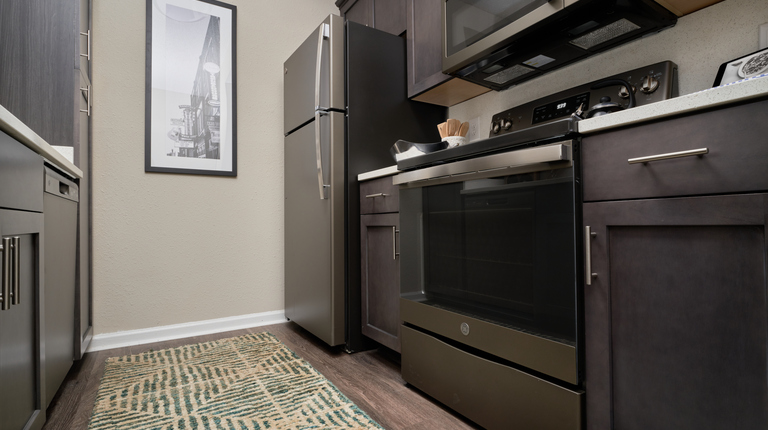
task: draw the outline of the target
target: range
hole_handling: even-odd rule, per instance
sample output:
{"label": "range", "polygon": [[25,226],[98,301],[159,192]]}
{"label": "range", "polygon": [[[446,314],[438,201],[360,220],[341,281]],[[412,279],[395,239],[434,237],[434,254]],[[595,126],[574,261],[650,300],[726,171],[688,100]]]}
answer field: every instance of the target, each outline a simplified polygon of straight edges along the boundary
{"label": "range", "polygon": [[677,96],[677,66],[665,61],[576,87],[493,115],[488,139],[399,161],[394,183],[400,185],[402,369],[403,379],[486,428],[508,428],[512,421],[519,428],[554,429],[579,429],[584,427],[583,322],[583,291],[584,279],[581,222],[581,189],[579,120]]}

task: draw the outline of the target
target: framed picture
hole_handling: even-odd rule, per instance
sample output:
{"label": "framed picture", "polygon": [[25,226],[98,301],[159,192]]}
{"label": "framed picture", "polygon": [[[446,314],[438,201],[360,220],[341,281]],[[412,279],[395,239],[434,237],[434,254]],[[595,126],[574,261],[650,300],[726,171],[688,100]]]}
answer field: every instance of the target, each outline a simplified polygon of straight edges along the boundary
{"label": "framed picture", "polygon": [[713,86],[715,87],[732,83],[741,80],[756,77],[764,74],[768,74],[768,48],[766,48],[728,62],[722,64],[719,69]]}
{"label": "framed picture", "polygon": [[145,119],[145,172],[155,172],[237,176],[236,113],[236,7],[213,0],[147,0],[146,106]]}

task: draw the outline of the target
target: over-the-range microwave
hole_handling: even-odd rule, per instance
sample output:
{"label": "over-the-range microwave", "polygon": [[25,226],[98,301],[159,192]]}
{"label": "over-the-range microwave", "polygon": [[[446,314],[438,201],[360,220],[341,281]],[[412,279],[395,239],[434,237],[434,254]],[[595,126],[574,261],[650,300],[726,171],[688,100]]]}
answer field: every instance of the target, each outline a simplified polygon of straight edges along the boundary
{"label": "over-the-range microwave", "polygon": [[591,55],[674,25],[677,20],[677,16],[652,0],[443,0],[442,14],[443,30],[443,72],[495,90],[501,90]]}

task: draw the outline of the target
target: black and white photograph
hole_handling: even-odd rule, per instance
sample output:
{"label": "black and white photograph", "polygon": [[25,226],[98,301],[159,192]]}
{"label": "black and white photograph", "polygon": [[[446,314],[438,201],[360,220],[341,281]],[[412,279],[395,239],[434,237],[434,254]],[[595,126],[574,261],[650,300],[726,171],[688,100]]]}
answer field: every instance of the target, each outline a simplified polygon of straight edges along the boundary
{"label": "black and white photograph", "polygon": [[213,0],[147,0],[147,60],[145,172],[185,173],[230,176],[236,176],[235,16],[236,7]]}

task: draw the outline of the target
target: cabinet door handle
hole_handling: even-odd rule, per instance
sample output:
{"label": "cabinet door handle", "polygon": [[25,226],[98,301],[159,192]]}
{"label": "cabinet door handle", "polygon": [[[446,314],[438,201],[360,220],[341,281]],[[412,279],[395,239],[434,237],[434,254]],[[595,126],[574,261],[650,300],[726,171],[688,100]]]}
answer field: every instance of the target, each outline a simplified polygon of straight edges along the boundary
{"label": "cabinet door handle", "polygon": [[11,238],[2,238],[2,245],[0,245],[0,251],[2,251],[2,264],[0,284],[0,310],[6,310],[10,309],[11,302],[10,297],[11,273]]}
{"label": "cabinet door handle", "polygon": [[388,194],[382,193],[376,193],[374,194],[366,195],[365,198],[369,198],[384,197],[388,196]]}
{"label": "cabinet door handle", "polygon": [[700,148],[697,149],[675,152],[642,157],[628,159],[628,164],[648,163],[648,162],[664,160],[684,157],[693,156],[701,156],[708,153],[708,148]]}
{"label": "cabinet door handle", "polygon": [[396,250],[396,234],[399,234],[399,230],[396,229],[396,225],[392,227],[393,248],[393,260],[396,260],[399,255],[400,255]]}
{"label": "cabinet door handle", "polygon": [[80,88],[81,91],[85,91],[86,95],[87,109],[85,110],[80,109],[80,112],[87,113],[87,116],[91,117],[91,85],[89,85],[85,88]]}
{"label": "cabinet door handle", "polygon": [[592,283],[592,278],[595,278],[599,275],[596,273],[592,273],[591,250],[591,240],[598,234],[591,231],[591,226],[585,226],[585,235],[584,239],[585,255],[585,284],[589,287]]}
{"label": "cabinet door handle", "polygon": [[13,237],[11,243],[11,247],[13,251],[12,258],[13,261],[11,266],[12,270],[11,281],[12,279],[11,304],[17,306],[20,302],[20,237]]}
{"label": "cabinet door handle", "polygon": [[82,57],[86,57],[89,62],[91,59],[91,31],[89,30],[88,29],[86,33],[80,32],[81,37],[82,36],[86,36],[87,38],[87,50],[86,54],[81,53],[80,56]]}

